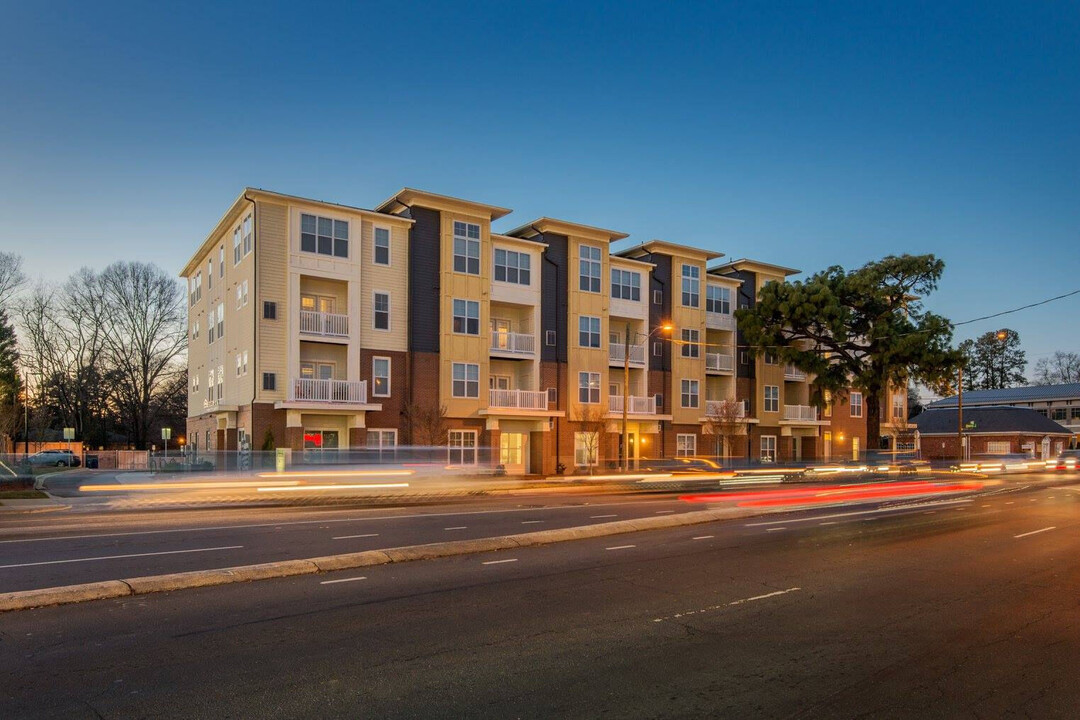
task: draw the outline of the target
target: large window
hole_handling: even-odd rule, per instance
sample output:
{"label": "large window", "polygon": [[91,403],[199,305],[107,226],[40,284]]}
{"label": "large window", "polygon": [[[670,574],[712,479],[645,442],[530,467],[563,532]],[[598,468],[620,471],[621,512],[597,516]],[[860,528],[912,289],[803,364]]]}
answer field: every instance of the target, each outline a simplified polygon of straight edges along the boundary
{"label": "large window", "polygon": [[903,419],[905,415],[906,404],[904,401],[904,395],[900,393],[894,393],[892,396],[892,415],[893,419]]}
{"label": "large window", "polygon": [[600,331],[600,317],[579,316],[579,346],[587,348],[601,348]]}
{"label": "large window", "polygon": [[219,402],[223,399],[224,373],[224,365],[219,365],[217,369],[217,383],[216,398]]}
{"label": "large window", "polygon": [[348,258],[349,230],[348,222],[314,215],[301,214],[301,251]]}
{"label": "large window", "polygon": [[579,402],[585,404],[598,404],[600,401],[600,373],[590,372],[579,372]]}
{"label": "large window", "polygon": [[471,363],[452,363],[452,397],[467,398],[479,398],[479,365]]}
{"label": "large window", "polygon": [[730,293],[730,288],[713,285],[707,285],[706,310],[713,313],[727,314],[731,314]]}
{"label": "large window", "polygon": [[391,359],[388,357],[377,356],[372,358],[372,369],[373,387],[372,394],[376,397],[388,397],[391,393]]}
{"label": "large window", "polygon": [[849,400],[850,410],[850,417],[863,417],[863,397],[861,392],[851,392]]}
{"label": "large window", "polygon": [[764,385],[764,411],[769,412],[779,412],[779,386],[773,385]]}
{"label": "large window", "polygon": [[373,264],[390,266],[390,229],[383,227],[375,227],[373,233]]}
{"label": "large window", "polygon": [[682,341],[681,346],[681,356],[687,358],[698,358],[700,355],[700,339],[699,330],[693,329],[682,329],[681,334]]}
{"label": "large window", "polygon": [[777,459],[777,440],[776,436],[770,435],[762,435],[760,445],[760,456],[761,462],[770,463],[775,463]]}
{"label": "large window", "polygon": [[367,439],[366,444],[369,449],[386,450],[392,450],[396,448],[397,444],[397,429],[377,429],[369,428],[367,431]]}
{"label": "large window", "polygon": [[477,463],[477,430],[451,430],[448,434],[448,460],[450,465],[471,465]]}
{"label": "large window", "polygon": [[225,318],[224,303],[218,303],[216,314],[217,320],[217,337],[219,340],[224,337],[224,320]]}
{"label": "large window", "polygon": [[597,293],[601,292],[601,248],[581,244],[580,248],[579,271],[579,288],[583,291]]}
{"label": "large window", "polygon": [[612,268],[611,273],[611,297],[635,301],[640,301],[641,283],[641,277],[640,273]]}
{"label": "large window", "polygon": [[479,302],[459,299],[453,299],[453,332],[462,334],[479,335]]}
{"label": "large window", "polygon": [[986,444],[986,454],[996,454],[1000,455],[1009,454],[1011,451],[1011,443],[1008,441],[988,441]]}
{"label": "large window", "polygon": [[249,213],[244,219],[241,228],[242,237],[243,255],[246,256],[251,253],[253,246],[253,224],[252,217]]}
{"label": "large window", "polygon": [[494,280],[529,286],[531,282],[531,259],[528,253],[507,250],[496,248],[494,252]]}
{"label": "large window", "polygon": [[688,379],[681,379],[681,407],[686,408],[697,408],[699,405],[699,390],[700,386],[698,380]]}
{"label": "large window", "polygon": [[390,297],[389,293],[381,292],[374,292],[373,297],[373,327],[377,330],[390,330]]}
{"label": "large window", "polygon": [[454,228],[453,253],[453,268],[455,272],[476,275],[480,275],[480,225],[456,221],[452,224]]}
{"label": "large window", "polygon": [[692,434],[677,434],[677,438],[676,457],[683,457],[694,456],[696,453],[696,435]]}
{"label": "large window", "polygon": [[700,293],[700,269],[697,265],[681,265],[682,287],[682,305],[688,307],[699,307]]}
{"label": "large window", "polygon": [[190,286],[189,291],[190,305],[193,306],[201,299],[202,279],[202,272],[201,270],[190,278]]}
{"label": "large window", "polygon": [[234,229],[233,240],[233,257],[234,265],[238,264],[242,257],[242,239],[240,226],[238,226]]}
{"label": "large window", "polygon": [[598,464],[598,453],[599,437],[597,432],[577,432],[575,435],[575,465],[580,466],[593,466]]}

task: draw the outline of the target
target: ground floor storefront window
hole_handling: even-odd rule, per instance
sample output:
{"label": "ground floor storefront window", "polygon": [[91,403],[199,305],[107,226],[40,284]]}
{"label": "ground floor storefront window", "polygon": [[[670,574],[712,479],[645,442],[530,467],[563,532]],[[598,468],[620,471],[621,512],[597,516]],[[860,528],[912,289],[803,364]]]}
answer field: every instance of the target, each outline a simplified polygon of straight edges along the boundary
{"label": "ground floor storefront window", "polygon": [[449,435],[448,462],[452,465],[472,465],[477,463],[477,430],[450,430]]}

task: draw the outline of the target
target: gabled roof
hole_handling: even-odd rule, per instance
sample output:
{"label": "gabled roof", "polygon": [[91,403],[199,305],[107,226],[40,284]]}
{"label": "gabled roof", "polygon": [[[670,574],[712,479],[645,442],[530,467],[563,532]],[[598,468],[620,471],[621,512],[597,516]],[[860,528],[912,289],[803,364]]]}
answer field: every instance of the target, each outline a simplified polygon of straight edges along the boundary
{"label": "gabled roof", "polygon": [[562,235],[590,238],[610,242],[627,238],[628,234],[617,231],[546,217],[541,217],[529,223],[524,224],[505,233],[507,235],[517,237],[529,238],[541,233],[550,232]]}
{"label": "gabled roof", "polygon": [[798,274],[803,271],[796,269],[744,258],[742,258],[709,268],[708,272],[712,274],[725,274],[736,271],[747,270],[754,272],[761,272],[786,276]]}
{"label": "gabled roof", "polygon": [[[1032,409],[1008,406],[983,406],[985,407],[965,408],[963,412],[964,432],[968,434],[1008,434],[1019,433],[1061,435],[1072,435],[1071,431]],[[958,410],[936,408],[925,410],[913,418],[921,435],[957,435],[958,426]]]}
{"label": "gabled roof", "polygon": [[[1080,399],[1080,383],[1071,383],[1067,384],[1046,385],[999,389],[966,391],[963,395],[964,406],[981,404],[1004,405],[1043,401],[1075,399]],[[938,408],[955,407],[957,403],[957,396],[951,396],[929,403],[927,408]]]}
{"label": "gabled roof", "polygon": [[442,210],[457,210],[488,218],[492,221],[503,217],[511,213],[511,209],[486,204],[411,188],[405,187],[377,206],[376,210],[383,213],[396,214],[402,211],[408,206],[415,205]]}
{"label": "gabled roof", "polygon": [[724,253],[665,241],[654,239],[618,252],[619,256],[634,258],[647,254],[655,254],[677,255],[697,259],[701,259],[706,262],[723,257]]}

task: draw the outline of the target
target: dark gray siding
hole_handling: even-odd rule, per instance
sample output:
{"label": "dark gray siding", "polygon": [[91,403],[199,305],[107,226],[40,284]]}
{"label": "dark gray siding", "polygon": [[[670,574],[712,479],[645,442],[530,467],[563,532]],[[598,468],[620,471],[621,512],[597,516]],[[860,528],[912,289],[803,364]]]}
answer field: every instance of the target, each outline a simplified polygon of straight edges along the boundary
{"label": "dark gray siding", "polygon": [[[670,320],[672,311],[672,296],[671,279],[672,257],[664,254],[651,254],[640,259],[656,264],[650,279],[648,300],[649,314],[649,326],[645,332],[650,332]],[[649,369],[667,371],[671,369],[671,336],[661,331],[654,335],[646,349],[649,359]],[[653,354],[652,343],[661,341],[662,354],[659,358]],[[653,302],[656,290],[661,292],[662,302],[659,306]]]}
{"label": "dark gray siding", "polygon": [[439,352],[440,326],[440,299],[441,215],[439,211],[414,206],[409,212],[409,216],[416,221],[410,231],[409,274],[409,350],[417,352]]}
{"label": "dark gray siding", "polygon": [[[568,311],[568,237],[563,235],[547,233],[537,237],[548,246],[543,256],[541,312],[541,361],[568,363],[568,339],[567,335]],[[556,335],[556,347],[549,346],[546,341],[548,331],[554,331]]]}
{"label": "dark gray siding", "polygon": [[[737,271],[730,275],[742,282],[736,293],[736,308],[753,308],[756,304],[756,273],[748,271]],[[737,325],[736,338],[736,371],[737,377],[756,378],[756,365],[753,361],[754,353],[749,350],[741,329]],[[744,356],[748,359],[746,363],[741,362]]]}

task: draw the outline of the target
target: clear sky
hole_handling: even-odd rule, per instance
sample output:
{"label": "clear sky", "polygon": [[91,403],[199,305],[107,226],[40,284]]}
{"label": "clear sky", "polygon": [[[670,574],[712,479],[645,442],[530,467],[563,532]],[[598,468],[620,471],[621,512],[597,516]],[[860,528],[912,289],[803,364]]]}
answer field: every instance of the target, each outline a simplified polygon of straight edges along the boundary
{"label": "clear sky", "polygon": [[[1077,2],[729,3],[366,3],[73,3],[0,0],[0,249],[22,252],[33,277],[59,280],[79,267],[135,257],[177,272],[244,185],[371,208],[405,185],[514,208],[497,231],[546,215],[627,231],[631,242],[660,238],[815,271],[833,263],[851,267],[890,253],[938,253],[948,268],[930,307],[958,321],[1080,288],[1080,6]],[[1079,350],[1080,295],[1042,308],[962,328],[960,338],[1006,325],[1019,331],[1031,360],[1057,349]]]}

